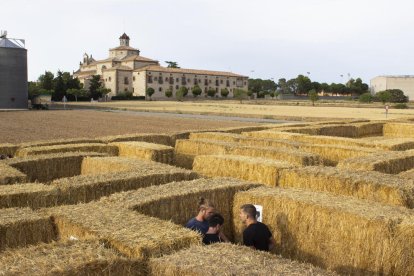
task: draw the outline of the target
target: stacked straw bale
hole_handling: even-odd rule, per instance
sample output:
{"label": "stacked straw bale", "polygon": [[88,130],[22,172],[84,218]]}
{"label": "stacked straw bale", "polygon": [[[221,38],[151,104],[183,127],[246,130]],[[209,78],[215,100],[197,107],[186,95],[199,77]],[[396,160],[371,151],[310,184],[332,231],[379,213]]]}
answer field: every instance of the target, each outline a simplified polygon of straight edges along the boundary
{"label": "stacked straw bale", "polygon": [[123,208],[132,209],[146,215],[165,220],[169,220],[178,224],[183,225],[191,218],[197,215],[198,209],[197,203],[201,197],[208,199],[214,203],[216,210],[222,214],[225,220],[223,231],[230,239],[233,235],[233,231],[231,222],[232,218],[232,200],[236,192],[246,190],[254,187],[258,187],[259,185],[233,179],[223,178],[216,178],[214,179],[199,179],[191,181],[176,182],[158,186],[153,186],[129,192],[115,194],[101,200],[102,203]]}
{"label": "stacked straw bale", "polygon": [[94,153],[78,153],[68,152],[70,153],[56,154],[49,154],[32,156],[24,158],[16,158],[5,160],[5,163],[19,170],[27,175],[27,179],[24,181],[35,182],[35,181],[42,182],[48,182],[58,178],[75,176],[80,174],[82,161],[87,156],[105,156],[104,154]]}
{"label": "stacked straw bale", "polygon": [[294,168],[287,170],[282,170],[279,174],[279,187],[300,188],[330,193],[340,195],[352,196],[361,199],[371,200],[385,204],[414,208],[414,186],[413,182],[391,175],[375,172],[371,172],[353,171],[330,167],[305,167],[301,168]]}
{"label": "stacked straw bale", "polygon": [[368,146],[368,143],[372,148],[372,146],[379,149],[389,150],[396,151],[403,151],[405,150],[414,149],[414,139],[412,138],[393,138],[381,136],[382,137],[377,137],[363,138],[363,142]]}
{"label": "stacked straw bale", "polygon": [[[414,228],[412,221],[414,214],[412,210],[400,207],[382,205],[371,201],[365,201],[343,196],[336,196],[304,190],[262,187],[239,193],[235,195],[233,214],[240,213],[240,206],[247,203],[263,205],[263,222],[268,225],[276,240],[276,252],[285,257],[308,262],[347,275],[391,275],[395,271],[413,271],[414,265],[412,250],[414,243],[412,236]],[[239,241],[243,230],[240,219],[236,217],[234,219],[236,234]],[[400,263],[394,262],[392,258],[395,252],[399,252]],[[399,231],[399,226],[406,222],[405,232]],[[398,243],[399,239],[406,239],[405,243]]]}
{"label": "stacked straw bale", "polygon": [[[176,155],[185,155],[190,158],[199,155],[239,155],[253,157],[259,157],[271,159],[287,161],[293,164],[302,166],[319,165],[329,163],[318,155],[305,152],[299,150],[279,148],[269,147],[261,147],[247,146],[239,144],[208,140],[178,140],[175,147]],[[176,164],[180,165],[178,160]]]}
{"label": "stacked straw bale", "polygon": [[0,146],[0,155],[14,156],[18,147],[18,146],[13,144],[7,143],[1,143]]}
{"label": "stacked straw bale", "polygon": [[69,178],[64,178],[53,181],[51,185],[59,189],[60,193],[58,204],[75,204],[79,202],[88,202],[99,199],[100,197],[123,191],[133,190],[153,185],[159,185],[175,181],[180,181],[196,179],[199,176],[194,172],[158,163],[146,161],[136,160],[140,164],[138,170],[131,172],[115,172],[103,174],[77,176]]}
{"label": "stacked straw bale", "polygon": [[10,208],[6,209],[0,209],[0,252],[8,248],[12,248],[23,247],[32,244],[36,244],[42,242],[50,242],[56,238],[54,231],[52,222],[48,215],[41,215],[34,212],[28,208]]}
{"label": "stacked straw bale", "polygon": [[56,153],[79,152],[90,152],[105,153],[111,155],[118,155],[118,149],[117,147],[104,144],[100,143],[87,143],[83,144],[69,144],[59,145],[45,146],[33,147],[21,148],[17,150],[16,155],[18,157],[24,157],[36,155],[52,154]]}
{"label": "stacked straw bale", "polygon": [[98,239],[102,241],[126,256],[134,258],[147,258],[173,252],[180,249],[188,247],[193,244],[200,244],[201,240],[199,234],[194,231],[189,230],[170,222],[151,217],[146,216],[130,210],[119,208],[115,208],[97,203],[90,203],[68,206],[64,206],[47,209],[44,210],[51,215],[57,228],[60,239],[65,240],[72,236],[78,239]]}
{"label": "stacked straw bale", "polygon": [[193,170],[202,175],[210,177],[231,177],[263,184],[274,187],[277,185],[280,171],[284,169],[292,168],[293,167],[290,163],[282,161],[272,160],[261,158],[255,158],[243,156],[231,155],[198,155],[194,161]]}
{"label": "stacked straw bale", "polygon": [[414,180],[414,169],[410,169],[412,170],[404,171],[399,173],[398,176],[405,179],[409,179]]}
{"label": "stacked straw bale", "polygon": [[60,192],[55,187],[38,183],[23,183],[25,184],[5,185],[0,185],[0,208],[25,207],[29,207],[33,209],[37,209],[43,207],[48,207],[57,205],[58,193]]}
{"label": "stacked straw bale", "polygon": [[225,142],[238,142],[243,139],[247,139],[246,137],[240,134],[229,133],[221,132],[200,132],[198,133],[191,133],[189,137],[190,140],[215,140]]}
{"label": "stacked straw bale", "polygon": [[384,126],[383,135],[387,137],[391,137],[410,138],[414,138],[414,124],[412,123],[386,123]]}
{"label": "stacked straw bale", "polygon": [[170,135],[164,134],[144,134],[138,133],[140,134],[132,134],[122,135],[112,136],[100,137],[97,139],[105,143],[124,142],[131,142],[135,141],[140,142],[145,142],[157,144],[160,144],[168,146],[173,146],[173,143]]}
{"label": "stacked straw bale", "polygon": [[251,126],[233,127],[225,128],[221,128],[216,131],[222,132],[233,133],[239,134],[243,132],[259,131],[269,129],[274,127],[276,125],[272,124],[268,124],[270,125]]}
{"label": "stacked straw bale", "polygon": [[108,275],[147,275],[145,265],[139,259],[129,259],[120,255],[113,250],[106,248],[97,241],[71,241],[69,242],[55,243],[32,246],[23,249],[9,250],[0,255],[0,275]]}
{"label": "stacked straw bale", "polygon": [[167,146],[163,145],[144,142],[119,142],[117,143],[109,144],[118,147],[119,152],[119,156],[136,158],[158,162],[163,163],[170,164],[174,164],[174,148]]}
{"label": "stacked straw bale", "polygon": [[19,144],[18,145],[19,149],[20,148],[41,147],[46,146],[62,145],[71,144],[83,144],[92,143],[96,143],[100,142],[96,139],[84,138],[74,138],[72,139],[59,139],[49,140],[39,141],[27,142]]}
{"label": "stacked straw bale", "polygon": [[407,150],[409,151],[404,151],[377,153],[365,156],[352,158],[343,160],[338,163],[338,167],[344,169],[364,171],[376,171],[391,174],[397,174],[403,171],[409,170],[414,168],[414,150]]}
{"label": "stacked straw bale", "polygon": [[0,162],[0,185],[17,183],[21,183],[27,181],[27,177],[25,174],[18,170],[7,164],[3,161],[4,162]]}
{"label": "stacked straw bale", "polygon": [[222,243],[217,243],[207,246],[193,246],[170,255],[159,258],[152,258],[149,263],[149,267],[152,275],[156,275],[175,276],[179,275],[188,276],[207,276],[224,275],[229,272],[233,275],[244,275],[248,276],[253,275],[289,275],[293,276],[330,275],[338,275],[315,267],[309,264],[305,264],[279,257],[266,252],[256,251],[246,247]]}

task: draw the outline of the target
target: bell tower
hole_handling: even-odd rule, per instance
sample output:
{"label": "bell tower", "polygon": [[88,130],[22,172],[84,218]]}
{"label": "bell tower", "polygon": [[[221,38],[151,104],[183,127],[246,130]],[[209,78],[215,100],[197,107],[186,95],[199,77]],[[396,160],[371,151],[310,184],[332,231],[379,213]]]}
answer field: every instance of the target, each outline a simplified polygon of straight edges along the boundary
{"label": "bell tower", "polygon": [[120,46],[129,46],[129,40],[130,40],[129,36],[125,33],[123,33],[123,35],[119,38],[120,40]]}

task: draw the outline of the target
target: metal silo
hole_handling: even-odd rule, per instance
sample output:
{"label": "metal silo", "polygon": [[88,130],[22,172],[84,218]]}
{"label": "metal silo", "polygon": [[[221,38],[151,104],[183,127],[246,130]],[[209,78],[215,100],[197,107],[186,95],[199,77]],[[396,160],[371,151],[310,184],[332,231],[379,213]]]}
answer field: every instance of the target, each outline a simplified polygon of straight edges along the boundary
{"label": "metal silo", "polygon": [[28,109],[28,88],[27,65],[27,51],[24,45],[24,40],[7,38],[7,32],[1,32],[0,37],[0,109]]}

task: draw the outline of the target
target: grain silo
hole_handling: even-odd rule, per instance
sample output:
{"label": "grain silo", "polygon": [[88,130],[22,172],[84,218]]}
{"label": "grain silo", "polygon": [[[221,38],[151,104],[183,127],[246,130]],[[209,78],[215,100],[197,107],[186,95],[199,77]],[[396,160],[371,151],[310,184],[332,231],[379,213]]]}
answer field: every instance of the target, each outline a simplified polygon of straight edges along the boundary
{"label": "grain silo", "polygon": [[0,109],[28,109],[28,99],[27,54],[24,44],[24,40],[18,39],[7,38],[7,32],[1,32],[0,37]]}

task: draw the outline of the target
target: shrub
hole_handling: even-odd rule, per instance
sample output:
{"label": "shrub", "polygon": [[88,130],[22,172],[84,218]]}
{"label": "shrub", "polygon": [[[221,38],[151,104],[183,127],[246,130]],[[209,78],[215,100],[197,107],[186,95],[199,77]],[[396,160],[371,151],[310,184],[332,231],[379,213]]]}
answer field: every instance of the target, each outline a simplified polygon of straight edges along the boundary
{"label": "shrub", "polygon": [[308,94],[309,99],[312,101],[312,105],[314,106],[315,105],[315,101],[318,101],[319,99],[318,93],[317,93],[315,89],[313,89],[309,91]]}
{"label": "shrub", "polygon": [[371,93],[367,92],[369,93],[365,93],[359,96],[359,102],[364,103],[371,103],[373,100],[373,95],[372,97]]}
{"label": "shrub", "polygon": [[390,100],[391,103],[405,103],[409,101],[408,97],[404,95],[403,91],[399,89],[389,89],[391,90],[387,90],[390,94],[391,95]]}
{"label": "shrub", "polygon": [[387,102],[389,102],[391,98],[391,93],[387,90],[385,91],[381,91],[375,94],[375,97],[384,104]]}
{"label": "shrub", "polygon": [[227,98],[227,97],[229,94],[229,90],[226,88],[222,89],[221,90],[221,96],[225,98]]}
{"label": "shrub", "polygon": [[202,91],[202,89],[197,85],[195,85],[192,89],[192,93],[194,97],[196,97],[200,95],[201,95]]}
{"label": "shrub", "polygon": [[209,97],[214,97],[216,95],[217,91],[214,89],[208,89],[207,94]]}
{"label": "shrub", "polygon": [[155,92],[155,91],[152,87],[148,87],[146,91],[147,96],[150,98],[151,101],[151,97]]}
{"label": "shrub", "polygon": [[234,93],[234,98],[238,99],[238,101],[239,99],[241,104],[243,100],[243,99],[247,99],[248,95],[248,92],[244,90],[240,89],[234,89],[233,95]]}
{"label": "shrub", "polygon": [[183,96],[181,97],[186,97],[188,93],[188,88],[183,86],[182,87],[181,86],[177,92],[178,93],[181,95]]}
{"label": "shrub", "polygon": [[409,108],[407,104],[405,103],[397,103],[397,104],[393,106],[393,108],[398,109],[407,109]]}
{"label": "shrub", "polygon": [[168,98],[172,97],[173,93],[171,89],[167,89],[165,92],[165,96]]}

